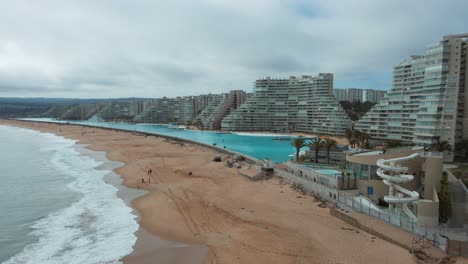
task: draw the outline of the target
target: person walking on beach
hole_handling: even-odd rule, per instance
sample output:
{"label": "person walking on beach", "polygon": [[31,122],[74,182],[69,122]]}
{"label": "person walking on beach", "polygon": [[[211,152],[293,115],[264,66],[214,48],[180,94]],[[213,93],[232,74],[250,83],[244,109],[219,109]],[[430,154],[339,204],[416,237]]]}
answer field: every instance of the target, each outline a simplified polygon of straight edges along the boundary
{"label": "person walking on beach", "polygon": [[148,178],[148,183],[151,183],[151,181],[152,169],[149,169],[147,173],[149,177]]}

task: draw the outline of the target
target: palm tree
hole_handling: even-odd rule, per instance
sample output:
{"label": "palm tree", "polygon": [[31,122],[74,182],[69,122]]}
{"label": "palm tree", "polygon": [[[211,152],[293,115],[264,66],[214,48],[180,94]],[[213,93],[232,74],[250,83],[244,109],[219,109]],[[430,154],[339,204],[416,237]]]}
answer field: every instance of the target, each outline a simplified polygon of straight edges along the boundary
{"label": "palm tree", "polygon": [[361,136],[362,132],[359,130],[353,130],[353,136],[355,139],[359,139]]}
{"label": "palm tree", "polygon": [[385,145],[386,148],[395,148],[400,147],[402,146],[402,142],[398,140],[386,140],[384,145]]}
{"label": "palm tree", "polygon": [[446,223],[450,217],[452,213],[452,206],[451,202],[449,189],[448,184],[448,177],[446,173],[444,172],[440,181],[440,192],[438,192],[439,200],[439,222],[444,223]]}
{"label": "palm tree", "polygon": [[297,138],[296,138],[292,141],[291,146],[294,146],[292,147],[296,148],[296,161],[300,160],[299,159],[299,157],[300,149],[306,146],[306,142],[304,138],[299,137]]}
{"label": "palm tree", "polygon": [[435,139],[437,140],[434,140],[431,146],[431,149],[434,150],[441,152],[445,152],[446,151],[451,152],[453,149],[452,145],[447,141],[440,141],[440,139]]}
{"label": "palm tree", "polygon": [[366,141],[365,145],[364,146],[365,149],[371,149],[372,147],[372,145],[368,142],[370,141]]}
{"label": "palm tree", "polygon": [[333,147],[337,146],[337,141],[333,139],[329,138],[325,138],[324,141],[325,146],[327,153],[327,163],[330,163],[330,152]]}
{"label": "palm tree", "polygon": [[368,142],[369,138],[369,135],[367,133],[361,132],[360,131],[359,137],[357,139],[359,142],[360,147],[364,147],[366,142]]}
{"label": "palm tree", "polygon": [[354,148],[357,142],[356,139],[352,138],[350,140],[349,138],[348,144],[349,142],[349,146],[350,144],[352,148]]}
{"label": "palm tree", "polygon": [[347,128],[345,131],[345,135],[348,140],[352,138],[353,136],[353,130]]}
{"label": "palm tree", "polygon": [[318,154],[321,147],[322,147],[323,141],[319,136],[317,136],[311,140],[309,144],[309,148],[312,147],[314,148],[315,152],[315,162],[318,163]]}

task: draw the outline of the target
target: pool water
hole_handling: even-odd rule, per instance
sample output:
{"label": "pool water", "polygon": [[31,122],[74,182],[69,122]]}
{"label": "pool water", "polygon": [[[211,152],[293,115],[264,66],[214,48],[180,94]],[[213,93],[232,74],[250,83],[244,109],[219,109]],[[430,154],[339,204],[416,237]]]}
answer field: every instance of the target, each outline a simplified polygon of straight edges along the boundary
{"label": "pool water", "polygon": [[322,170],[316,170],[316,172],[330,175],[335,175],[340,173],[339,171],[333,170],[324,169]]}

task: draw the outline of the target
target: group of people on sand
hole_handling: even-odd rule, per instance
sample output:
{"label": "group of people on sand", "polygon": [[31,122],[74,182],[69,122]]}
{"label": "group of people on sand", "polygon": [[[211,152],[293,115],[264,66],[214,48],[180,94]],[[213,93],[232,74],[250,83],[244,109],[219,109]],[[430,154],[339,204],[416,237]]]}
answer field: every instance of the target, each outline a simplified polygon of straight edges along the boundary
{"label": "group of people on sand", "polygon": [[[147,173],[148,175],[148,181],[146,182],[145,179],[146,178],[141,178],[141,183],[147,183],[151,183],[151,181],[152,169],[148,169]],[[191,171],[187,173],[189,174],[187,175],[193,175]],[[140,188],[140,186],[137,187]]]}
{"label": "group of people on sand", "polygon": [[[148,183],[152,183],[151,182],[152,169],[150,169],[147,171],[148,177]],[[145,183],[145,179],[143,178],[141,178],[141,182],[144,183]]]}

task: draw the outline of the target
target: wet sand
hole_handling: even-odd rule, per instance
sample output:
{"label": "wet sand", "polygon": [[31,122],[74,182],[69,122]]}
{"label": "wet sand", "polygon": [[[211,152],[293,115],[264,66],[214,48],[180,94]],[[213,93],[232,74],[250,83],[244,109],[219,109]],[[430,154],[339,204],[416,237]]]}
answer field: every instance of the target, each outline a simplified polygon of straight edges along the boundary
{"label": "wet sand", "polygon": [[[263,181],[253,182],[239,175],[235,169],[226,167],[222,162],[218,163],[212,161],[214,155],[227,156],[194,144],[180,143],[158,137],[138,135],[130,132],[121,132],[87,127],[15,121],[0,121],[0,123],[48,132],[78,140],[80,144],[88,144],[88,149],[106,151],[108,160],[118,161],[126,164],[114,170],[123,178],[123,184],[131,188],[143,189],[149,192],[131,202],[140,215],[140,229],[134,253],[124,259],[125,263],[343,263],[415,263],[408,251],[380,239],[373,240],[371,235],[362,231],[349,232],[350,225],[330,215],[328,209],[319,207],[311,198],[299,194],[276,178]],[[148,175],[149,168],[153,174]]]}

